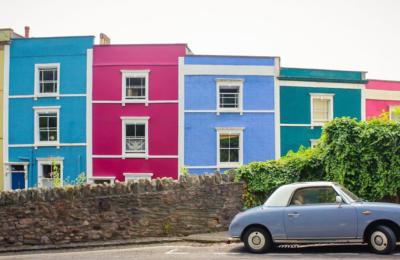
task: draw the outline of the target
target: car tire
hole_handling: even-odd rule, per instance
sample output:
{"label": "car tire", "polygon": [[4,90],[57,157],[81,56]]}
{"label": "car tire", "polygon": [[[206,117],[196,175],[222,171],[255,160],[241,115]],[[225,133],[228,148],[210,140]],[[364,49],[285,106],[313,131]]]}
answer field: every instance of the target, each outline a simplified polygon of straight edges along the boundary
{"label": "car tire", "polygon": [[372,229],[370,233],[369,232],[368,243],[371,251],[378,254],[389,254],[393,252],[395,250],[396,246],[396,236],[392,229],[386,226],[380,225]]}
{"label": "car tire", "polygon": [[253,253],[265,253],[269,251],[273,248],[273,243],[269,233],[263,228],[259,227],[252,227],[247,230],[243,237],[243,240],[246,250]]}

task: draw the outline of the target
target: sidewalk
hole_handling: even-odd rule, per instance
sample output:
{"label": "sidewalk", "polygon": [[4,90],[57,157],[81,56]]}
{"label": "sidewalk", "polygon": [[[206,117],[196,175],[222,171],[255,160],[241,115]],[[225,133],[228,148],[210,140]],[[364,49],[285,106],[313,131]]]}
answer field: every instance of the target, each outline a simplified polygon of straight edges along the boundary
{"label": "sidewalk", "polygon": [[218,232],[214,233],[198,234],[191,235],[184,237],[155,237],[120,240],[104,241],[100,241],[81,243],[58,244],[46,245],[24,246],[8,247],[4,247],[0,248],[0,254],[13,252],[34,251],[54,250],[69,249],[97,248],[104,247],[134,245],[157,244],[163,243],[184,242],[207,243],[224,243],[239,242],[239,240],[229,238],[228,232]]}

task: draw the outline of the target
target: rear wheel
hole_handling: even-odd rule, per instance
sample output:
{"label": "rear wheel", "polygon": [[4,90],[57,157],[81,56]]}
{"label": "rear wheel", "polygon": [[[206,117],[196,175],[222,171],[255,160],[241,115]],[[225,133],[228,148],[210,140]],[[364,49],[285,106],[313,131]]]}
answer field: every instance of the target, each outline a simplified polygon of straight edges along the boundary
{"label": "rear wheel", "polygon": [[260,227],[253,227],[246,231],[245,235],[244,236],[244,244],[247,250],[253,253],[263,253],[267,252],[271,250],[273,246],[272,240],[268,232],[264,229]]}
{"label": "rear wheel", "polygon": [[393,231],[393,230],[386,226],[384,226],[380,225],[372,229],[369,236],[368,241],[369,246],[372,252],[380,254],[388,254],[392,253],[395,249],[396,245],[396,236]]}

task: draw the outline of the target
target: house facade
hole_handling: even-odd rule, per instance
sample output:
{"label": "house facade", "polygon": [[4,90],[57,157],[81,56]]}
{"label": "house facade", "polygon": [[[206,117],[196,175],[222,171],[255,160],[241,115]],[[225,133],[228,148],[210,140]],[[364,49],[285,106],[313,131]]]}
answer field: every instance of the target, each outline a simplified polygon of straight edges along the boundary
{"label": "house facade", "polygon": [[374,80],[368,80],[366,87],[365,93],[366,103],[366,116],[367,120],[380,115],[385,112],[389,112],[389,118],[393,120],[400,120],[400,81]]}
{"label": "house facade", "polygon": [[179,150],[180,168],[186,168],[190,173],[199,174],[217,171],[222,172],[253,161],[261,161],[274,159],[280,156],[279,145],[279,118],[276,112],[279,111],[279,90],[276,79],[279,73],[279,58],[272,57],[207,56],[195,55],[180,58],[180,98],[180,131]]}
{"label": "house facade", "polygon": [[290,150],[297,151],[301,146],[308,147],[315,145],[321,134],[323,125],[329,121],[336,117],[349,117],[361,120],[365,119],[365,103],[364,90],[366,81],[365,80],[365,72],[293,68],[281,68],[279,80],[280,88],[280,93],[281,151],[282,155],[286,155]]}
{"label": "house facade", "polygon": [[93,157],[92,161],[93,171],[92,182],[103,182],[126,181],[138,178],[178,177],[178,57],[186,55],[189,51],[186,44],[150,44],[146,45],[99,45],[94,47],[93,81]]}
{"label": "house facade", "polygon": [[73,183],[80,174],[88,174],[86,162],[88,152],[86,139],[88,135],[86,122],[87,108],[90,103],[90,96],[86,94],[91,91],[92,48],[94,39],[91,35],[80,37],[61,37],[13,39],[10,50],[9,81],[4,90],[6,103],[4,109],[6,117],[4,121],[6,131],[4,140],[6,148],[4,152],[4,176],[6,189],[22,189],[30,187],[50,187],[56,185],[55,180],[59,174],[61,184]]}

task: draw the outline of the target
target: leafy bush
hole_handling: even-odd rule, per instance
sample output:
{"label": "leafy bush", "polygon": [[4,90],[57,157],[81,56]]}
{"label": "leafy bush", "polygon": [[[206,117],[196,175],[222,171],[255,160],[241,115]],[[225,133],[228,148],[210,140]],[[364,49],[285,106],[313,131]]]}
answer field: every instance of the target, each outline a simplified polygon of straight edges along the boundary
{"label": "leafy bush", "polygon": [[281,159],[263,162],[253,162],[236,169],[236,181],[243,180],[247,183],[244,199],[246,208],[262,204],[269,195],[278,187],[284,184],[302,181],[311,181],[324,180],[335,181],[344,185],[363,198],[370,200],[380,200],[385,197],[396,196],[400,189],[400,124],[389,120],[385,117],[379,117],[366,122],[360,122],[354,119],[346,118],[335,119],[324,126],[320,141],[315,148],[307,148],[301,147],[298,152],[290,152]]}

